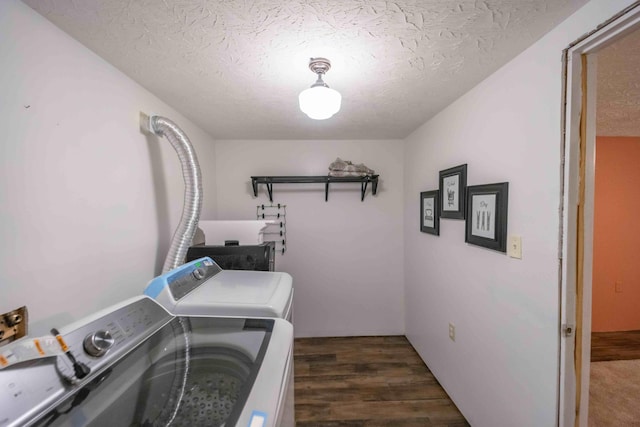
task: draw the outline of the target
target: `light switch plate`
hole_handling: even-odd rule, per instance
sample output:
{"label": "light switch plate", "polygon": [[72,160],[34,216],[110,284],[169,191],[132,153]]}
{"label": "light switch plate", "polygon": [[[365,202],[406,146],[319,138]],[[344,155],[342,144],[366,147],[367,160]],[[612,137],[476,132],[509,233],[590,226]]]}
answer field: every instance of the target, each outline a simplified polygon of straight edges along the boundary
{"label": "light switch plate", "polygon": [[521,236],[514,235],[510,235],[508,239],[508,255],[513,258],[522,259],[522,241]]}

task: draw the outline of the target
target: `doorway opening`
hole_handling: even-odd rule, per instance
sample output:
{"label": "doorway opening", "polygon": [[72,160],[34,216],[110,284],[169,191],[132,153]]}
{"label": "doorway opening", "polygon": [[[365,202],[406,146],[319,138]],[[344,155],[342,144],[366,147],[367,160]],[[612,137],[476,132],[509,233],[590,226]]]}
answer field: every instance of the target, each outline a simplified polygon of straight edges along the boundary
{"label": "doorway opening", "polygon": [[[567,48],[564,53],[565,75],[564,83],[563,146],[562,226],[561,237],[562,264],[561,275],[561,307],[562,335],[560,345],[560,401],[559,426],[586,426],[589,412],[589,389],[591,365],[591,338],[593,314],[592,306],[593,298],[601,294],[598,287],[594,293],[594,271],[600,283],[602,271],[594,270],[594,235],[598,246],[602,244],[602,235],[594,219],[596,200],[596,150],[598,131],[603,131],[602,116],[604,109],[601,95],[598,101],[598,90],[602,96],[608,88],[598,84],[598,55],[606,56],[614,45],[640,32],[640,4],[636,2],[625,10]],[[612,279],[612,291],[619,293],[624,286],[624,281]],[[622,120],[608,132],[622,132]],[[610,65],[601,63],[601,68],[604,74]],[[603,139],[597,143],[604,147],[608,141]],[[598,307],[596,318],[602,314]],[[604,210],[600,209],[599,220]],[[608,189],[607,194],[615,191]],[[599,196],[598,205],[602,203]]]}

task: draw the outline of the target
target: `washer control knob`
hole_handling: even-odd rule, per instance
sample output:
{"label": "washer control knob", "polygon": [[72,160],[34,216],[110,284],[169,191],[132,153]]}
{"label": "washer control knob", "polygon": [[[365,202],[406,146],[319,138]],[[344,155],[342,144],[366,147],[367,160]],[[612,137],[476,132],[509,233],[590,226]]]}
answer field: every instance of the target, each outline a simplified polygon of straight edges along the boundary
{"label": "washer control knob", "polygon": [[206,270],[203,268],[196,268],[192,273],[193,277],[197,280],[200,280],[204,278],[206,274]]}
{"label": "washer control knob", "polygon": [[107,353],[114,343],[114,339],[111,334],[108,330],[99,330],[86,336],[83,342],[83,345],[85,352],[94,357],[100,357]]}

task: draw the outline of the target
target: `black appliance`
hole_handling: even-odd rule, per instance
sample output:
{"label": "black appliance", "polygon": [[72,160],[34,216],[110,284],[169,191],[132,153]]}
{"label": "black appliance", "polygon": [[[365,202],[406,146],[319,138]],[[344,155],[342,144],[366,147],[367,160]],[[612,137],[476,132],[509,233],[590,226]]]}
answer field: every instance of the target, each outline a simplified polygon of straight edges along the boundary
{"label": "black appliance", "polygon": [[268,271],[275,271],[275,242],[266,242],[256,245],[228,245],[224,246],[216,245],[203,245],[191,246],[188,250],[186,260],[188,262],[205,257],[211,257],[223,270],[245,270]]}

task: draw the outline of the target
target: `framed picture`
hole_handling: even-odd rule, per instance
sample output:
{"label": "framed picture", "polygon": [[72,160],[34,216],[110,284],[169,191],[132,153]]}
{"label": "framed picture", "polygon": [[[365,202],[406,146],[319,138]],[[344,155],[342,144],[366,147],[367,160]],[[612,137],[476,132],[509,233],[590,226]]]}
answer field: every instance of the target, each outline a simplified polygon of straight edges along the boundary
{"label": "framed picture", "polygon": [[467,208],[465,242],[502,252],[506,252],[508,201],[508,182],[473,186],[467,187],[466,204]]}
{"label": "framed picture", "polygon": [[447,169],[439,172],[440,211],[441,218],[461,219],[465,219],[465,195],[467,176],[467,164],[462,165]]}
{"label": "framed picture", "polygon": [[420,192],[420,230],[425,233],[431,233],[429,234],[439,235],[439,192],[438,190]]}

